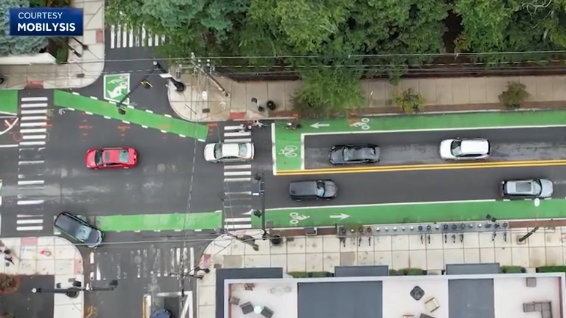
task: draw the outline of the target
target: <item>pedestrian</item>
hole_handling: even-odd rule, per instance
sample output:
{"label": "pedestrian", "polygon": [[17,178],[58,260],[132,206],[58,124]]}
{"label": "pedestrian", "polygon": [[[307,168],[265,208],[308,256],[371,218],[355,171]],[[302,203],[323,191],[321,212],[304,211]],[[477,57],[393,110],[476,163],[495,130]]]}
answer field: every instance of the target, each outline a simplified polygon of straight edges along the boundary
{"label": "pedestrian", "polygon": [[15,265],[13,259],[12,255],[10,255],[11,253],[12,252],[8,249],[7,248],[4,252],[4,260],[7,262],[12,263],[10,264]]}

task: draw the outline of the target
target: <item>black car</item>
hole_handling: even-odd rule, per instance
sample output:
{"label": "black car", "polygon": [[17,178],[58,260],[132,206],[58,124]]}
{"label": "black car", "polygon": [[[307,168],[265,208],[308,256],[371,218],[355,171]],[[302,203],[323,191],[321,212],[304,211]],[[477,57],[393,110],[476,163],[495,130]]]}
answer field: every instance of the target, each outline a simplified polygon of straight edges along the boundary
{"label": "black car", "polygon": [[337,197],[338,188],[335,182],[331,180],[326,179],[324,180],[317,180],[295,181],[290,183],[289,189],[289,193],[291,197],[294,201],[311,200],[315,200],[320,199],[325,200],[329,200]]}
{"label": "black car", "polygon": [[379,146],[372,144],[353,144],[349,145],[337,145],[332,147],[329,154],[329,160],[331,164],[336,165],[359,164],[366,164],[379,162],[380,158],[380,150]]}
{"label": "black car", "polygon": [[101,245],[103,237],[103,233],[79,217],[68,212],[61,212],[57,217],[54,222],[54,227],[58,228],[61,232],[67,235],[91,248],[95,248]]}

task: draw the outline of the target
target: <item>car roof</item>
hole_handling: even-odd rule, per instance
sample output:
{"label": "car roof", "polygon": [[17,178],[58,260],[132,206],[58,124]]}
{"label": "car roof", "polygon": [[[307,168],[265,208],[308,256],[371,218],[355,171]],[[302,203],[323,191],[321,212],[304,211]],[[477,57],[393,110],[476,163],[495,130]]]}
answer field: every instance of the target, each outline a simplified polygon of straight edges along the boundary
{"label": "car roof", "polygon": [[312,195],[316,194],[317,190],[317,180],[305,180],[301,181],[294,181],[290,183],[289,188],[290,194],[295,195]]}
{"label": "car roof", "polygon": [[222,146],[222,155],[225,156],[234,156],[238,157],[240,154],[240,145],[242,145],[242,143],[223,143]]}
{"label": "car roof", "polygon": [[81,222],[79,218],[72,214],[68,212],[61,212],[57,217],[54,222],[54,225],[59,228],[65,231],[69,231],[79,226],[84,224],[86,222]]}
{"label": "car roof", "polygon": [[465,139],[461,141],[461,152],[465,154],[487,154],[489,151],[489,143],[487,140],[483,139]]}

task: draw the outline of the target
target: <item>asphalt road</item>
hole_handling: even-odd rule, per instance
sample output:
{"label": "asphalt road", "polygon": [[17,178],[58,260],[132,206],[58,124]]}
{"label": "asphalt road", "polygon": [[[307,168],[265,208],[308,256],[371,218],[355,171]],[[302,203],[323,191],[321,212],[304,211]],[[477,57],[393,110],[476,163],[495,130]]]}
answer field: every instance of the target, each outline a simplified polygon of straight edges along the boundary
{"label": "asphalt road", "polygon": [[[424,202],[464,200],[500,199],[498,187],[501,180],[528,178],[549,178],[555,182],[554,197],[561,198],[566,198],[566,167],[562,166],[552,167],[531,167],[449,170],[394,172],[362,173],[310,176],[269,177],[266,182],[266,194],[267,208],[297,207],[333,205],[349,205],[410,202]],[[325,179],[331,179],[337,182],[339,189],[339,197],[331,201],[295,202],[288,197],[288,183],[294,180]]]}
{"label": "asphalt road", "polygon": [[[207,168],[202,159],[203,144],[193,140],[162,133],[156,130],[148,129],[78,112],[67,112],[63,115],[54,117],[51,137],[46,148],[47,165],[46,180],[49,186],[43,198],[55,207],[79,214],[92,216],[97,215],[171,213],[180,213],[188,210],[192,212],[209,212],[211,208],[217,208],[219,204],[217,197],[209,195],[209,189],[221,187],[221,171]],[[140,152],[139,167],[127,170],[110,170],[94,171],[86,169],[84,159],[85,154],[88,148],[129,146],[135,148]]]}
{"label": "asphalt road", "polygon": [[492,149],[491,160],[533,160],[566,159],[566,128],[559,128],[507,129],[493,130],[439,131],[403,133],[383,133],[344,135],[322,135],[306,136],[305,141],[305,168],[320,168],[332,166],[328,163],[328,151],[333,145],[355,143],[373,143],[380,146],[382,156],[379,165],[427,164],[444,163],[439,157],[439,145],[442,140],[456,137],[467,138],[485,138],[491,141]]}

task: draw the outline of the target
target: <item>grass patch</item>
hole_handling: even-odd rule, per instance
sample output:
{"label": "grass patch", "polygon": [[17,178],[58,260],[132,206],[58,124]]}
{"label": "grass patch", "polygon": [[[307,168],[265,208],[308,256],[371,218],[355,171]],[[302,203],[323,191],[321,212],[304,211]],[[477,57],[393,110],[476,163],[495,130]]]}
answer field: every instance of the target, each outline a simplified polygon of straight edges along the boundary
{"label": "grass patch", "polygon": [[542,273],[561,272],[566,272],[566,266],[545,266],[541,267],[537,267],[536,270],[537,273]]}

